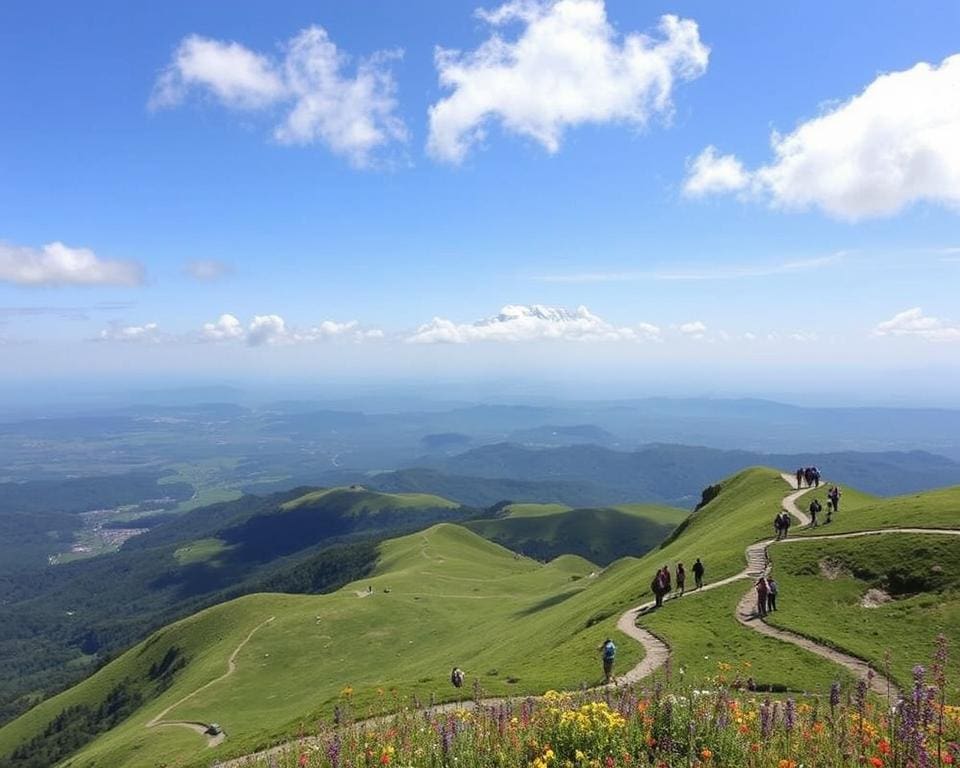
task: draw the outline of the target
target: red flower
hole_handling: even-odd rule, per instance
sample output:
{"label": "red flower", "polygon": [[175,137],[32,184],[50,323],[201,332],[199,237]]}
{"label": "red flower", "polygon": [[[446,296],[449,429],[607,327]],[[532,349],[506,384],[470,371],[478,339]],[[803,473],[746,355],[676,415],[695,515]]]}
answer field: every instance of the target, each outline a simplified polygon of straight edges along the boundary
{"label": "red flower", "polygon": [[874,756],[869,759],[870,765],[874,768],[883,768],[885,762],[881,758]]}
{"label": "red flower", "polygon": [[306,753],[301,753],[299,757],[298,764],[301,768],[308,765],[309,760]]}

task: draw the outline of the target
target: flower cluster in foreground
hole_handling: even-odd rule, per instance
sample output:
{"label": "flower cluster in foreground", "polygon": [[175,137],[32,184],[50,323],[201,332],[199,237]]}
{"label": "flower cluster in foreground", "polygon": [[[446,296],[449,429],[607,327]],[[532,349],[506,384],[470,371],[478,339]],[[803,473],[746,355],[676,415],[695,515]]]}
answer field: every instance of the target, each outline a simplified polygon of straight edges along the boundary
{"label": "flower cluster in foreground", "polygon": [[866,681],[844,691],[838,683],[822,696],[772,698],[745,694],[722,685],[723,669],[704,691],[663,682],[647,688],[631,687],[566,693],[548,692],[543,697],[422,708],[417,706],[395,708],[392,713],[353,722],[347,715],[350,701],[342,700],[333,724],[321,725],[316,735],[305,736],[281,752],[250,760],[250,766],[333,768],[373,768],[380,766],[447,768],[640,768],[854,768],[929,768],[960,765],[960,707],[947,706],[944,699],[945,641],[941,640],[931,669],[915,668],[912,688],[897,700],[869,693]]}

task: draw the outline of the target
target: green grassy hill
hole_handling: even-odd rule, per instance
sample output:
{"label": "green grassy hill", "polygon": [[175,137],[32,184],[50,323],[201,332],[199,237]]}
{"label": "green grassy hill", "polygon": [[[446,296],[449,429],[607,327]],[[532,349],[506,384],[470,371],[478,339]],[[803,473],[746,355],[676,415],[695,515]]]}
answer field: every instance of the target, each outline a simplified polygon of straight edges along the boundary
{"label": "green grassy hill", "polygon": [[[658,566],[703,558],[709,582],[741,572],[746,545],[772,536],[771,521],[788,489],[777,471],[755,467],[721,481],[719,493],[685,520],[664,545],[641,558],[623,557],[593,578],[589,562],[568,555],[544,565],[519,556],[456,525],[445,524],[380,544],[376,567],[369,576],[327,596],[253,595],[216,607],[172,625],[124,655],[86,681],[0,730],[0,755],[40,733],[66,705],[83,704],[96,708],[115,683],[128,678],[142,687],[148,657],[163,659],[173,646],[182,649],[183,664],[163,691],[145,689],[144,701],[127,720],[83,748],[65,764],[75,768],[172,765],[197,766],[273,743],[322,717],[329,718],[345,687],[354,689],[349,704],[357,714],[414,696],[456,696],[446,678],[455,663],[492,694],[522,694],[598,681],[597,644],[609,634],[619,643],[618,670],[637,663],[643,650],[614,629],[623,610],[649,599],[649,581]],[[956,576],[947,567],[956,561],[958,541],[890,534],[832,541],[795,541],[770,547],[775,571],[781,582],[781,608],[774,621],[863,657],[881,669],[888,651],[897,680],[928,655],[937,633],[960,637]],[[779,640],[761,636],[734,620],[734,607],[751,584],[742,580],[718,589],[686,596],[639,620],[672,647],[674,671],[701,681],[717,673],[718,663],[729,664],[734,676],[796,692],[826,689],[833,680],[849,678],[843,668]],[[894,526],[960,527],[960,488],[879,500],[844,487],[843,505],[833,524],[815,533]],[[180,700],[163,718],[223,723],[229,736],[218,748],[206,749],[204,737],[180,727],[147,728],[146,723]],[[522,508],[498,521],[542,521],[567,513]],[[896,599],[877,609],[858,605],[867,589],[884,588]],[[230,654],[249,636],[236,658],[236,672],[222,680]],[[829,578],[819,564],[829,558],[842,564]]]}
{"label": "green grassy hill", "polygon": [[[382,544],[379,566],[369,578],[333,594],[321,596],[255,595],[217,606],[171,626],[123,656],[80,685],[47,702],[0,731],[0,755],[39,731],[64,707],[84,702],[94,707],[115,680],[143,678],[145,648],[163,649],[174,642],[187,661],[166,692],[144,704],[131,718],[69,759],[72,766],[146,766],[174,762],[205,765],[219,755],[249,750],[296,730],[300,722],[330,713],[345,685],[355,688],[354,708],[375,703],[378,688],[429,698],[434,692],[450,696],[449,669],[457,663],[492,692],[537,692],[575,679],[596,682],[597,628],[563,626],[551,610],[587,587],[593,565],[568,555],[544,566],[515,554],[457,526],[443,525]],[[236,673],[171,710],[164,718],[222,723],[230,737],[218,750],[205,750],[203,737],[178,727],[146,728],[146,723],[169,705],[225,672],[229,654],[250,631],[273,615],[275,620],[256,631],[236,659]],[[634,664],[640,653],[623,638],[623,664]]]}
{"label": "green grassy hill", "polygon": [[600,565],[606,565],[621,557],[642,555],[663,541],[689,513],[676,508],[639,504],[597,509],[573,509],[557,504],[513,504],[501,510],[505,516],[494,519],[469,521],[464,525],[483,536],[518,552],[543,560],[550,559],[564,553],[576,554]]}
{"label": "green grassy hill", "polygon": [[0,724],[22,711],[29,698],[35,701],[82,678],[110,656],[143,639],[152,630],[215,603],[257,591],[327,592],[365,574],[374,565],[377,541],[448,520],[459,520],[476,513],[444,498],[423,494],[383,494],[357,488],[321,489],[306,488],[269,496],[250,496],[188,512],[129,541],[119,552],[55,567],[27,568],[0,575]]}

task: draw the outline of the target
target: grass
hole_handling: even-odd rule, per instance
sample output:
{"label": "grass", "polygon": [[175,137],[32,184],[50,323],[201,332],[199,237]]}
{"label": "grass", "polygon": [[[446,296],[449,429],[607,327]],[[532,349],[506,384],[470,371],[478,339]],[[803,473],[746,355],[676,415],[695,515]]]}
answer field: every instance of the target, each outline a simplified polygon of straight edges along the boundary
{"label": "grass", "polygon": [[173,555],[180,566],[203,562],[209,562],[225,550],[225,542],[216,538],[205,538],[196,540],[176,550]]}
{"label": "grass", "polygon": [[[912,527],[953,528],[960,527],[960,486],[890,498],[876,498],[842,486],[843,493],[840,503],[840,509],[827,530],[817,529],[816,533],[837,533],[873,529],[899,527]],[[813,493],[818,496],[825,507],[826,493],[826,489]],[[812,496],[808,493],[805,497],[806,504]]]}
{"label": "grass", "polygon": [[[779,608],[770,622],[872,661],[882,670],[884,657],[889,654],[891,676],[903,688],[910,687],[915,661],[931,658],[933,639],[941,633],[950,638],[960,638],[960,573],[955,566],[960,560],[960,537],[948,536],[894,534],[833,541],[812,541],[776,547],[772,553],[780,591]],[[948,699],[960,701],[960,655],[955,648],[949,667]],[[896,598],[892,602],[874,608],[862,607],[861,600],[870,588],[885,590]],[[830,578],[822,572],[821,563],[829,565]]]}
{"label": "grass", "polygon": [[526,505],[521,505],[520,514],[512,513],[505,517],[467,522],[466,527],[513,550],[545,560],[563,553],[575,553],[600,565],[606,565],[623,556],[644,554],[665,539],[679,522],[690,513],[683,510],[653,505],[636,504],[613,508],[585,509],[571,509],[562,505]]}
{"label": "grass", "polygon": [[396,509],[453,509],[459,507],[458,503],[435,495],[422,493],[380,493],[370,491],[360,486],[345,488],[336,488],[314,491],[281,505],[281,510],[290,510],[314,504],[322,499],[344,501],[355,505],[357,514],[363,511],[375,513]]}
{"label": "grass", "polygon": [[794,692],[827,691],[834,680],[850,681],[851,677],[844,669],[806,651],[759,634],[737,622],[734,613],[737,604],[752,584],[748,579],[706,592],[691,593],[642,618],[639,624],[654,633],[670,645],[673,656],[673,675],[681,669],[690,680],[704,681],[717,675],[721,664],[732,667],[727,674],[728,680],[738,676],[743,683],[750,677],[758,686],[781,685]]}
{"label": "grass", "polygon": [[507,506],[504,510],[506,517],[536,517],[547,516],[569,511],[573,508],[564,504],[554,503],[515,503]]}

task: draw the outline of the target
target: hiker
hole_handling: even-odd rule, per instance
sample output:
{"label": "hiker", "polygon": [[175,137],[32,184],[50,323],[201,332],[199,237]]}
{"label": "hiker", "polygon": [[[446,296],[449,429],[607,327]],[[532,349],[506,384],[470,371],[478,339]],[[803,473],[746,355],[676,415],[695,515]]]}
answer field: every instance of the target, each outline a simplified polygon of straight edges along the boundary
{"label": "hiker", "polygon": [[831,499],[834,513],[839,511],[839,503],[841,492],[838,486],[833,486],[828,493],[829,498]]}
{"label": "hiker", "polygon": [[775,518],[773,523],[776,535],[776,540],[781,540],[783,531],[782,528],[782,514],[778,513]]}
{"label": "hiker", "polygon": [[781,528],[783,533],[782,538],[786,539],[792,522],[791,517],[785,510],[782,514]]}
{"label": "hiker", "polygon": [[607,638],[599,649],[602,655],[603,663],[604,683],[611,683],[616,651],[616,646],[610,638]]}
{"label": "hiker", "polygon": [[804,475],[803,469],[799,467],[796,471],[797,490],[800,490],[802,486],[802,482]]}
{"label": "hiker", "polygon": [[679,596],[683,596],[685,589],[685,571],[682,563],[678,563],[676,569],[676,580],[677,588],[679,592]]}
{"label": "hiker", "polygon": [[815,467],[813,468],[814,486],[815,488],[819,488],[821,476],[819,468]]}
{"label": "hiker", "polygon": [[464,682],[465,676],[464,672],[460,668],[455,666],[451,673],[450,679],[455,688],[462,688]]}
{"label": "hiker", "polygon": [[650,587],[655,597],[655,608],[659,608],[662,606],[664,593],[663,588],[662,571],[658,570],[654,578],[651,583]]}
{"label": "hiker", "polygon": [[770,612],[777,610],[776,604],[776,600],[778,592],[778,585],[774,578],[771,576],[766,579],[767,587],[767,610]]}
{"label": "hiker", "polygon": [[670,571],[669,567],[665,565],[662,570],[663,591],[665,595],[669,593],[672,588]]}
{"label": "hiker", "polygon": [[693,567],[693,571],[695,579],[696,587],[698,590],[702,588],[703,584],[703,577],[705,572],[705,568],[700,559],[698,557]]}
{"label": "hiker", "polygon": [[821,506],[819,500],[815,499],[811,501],[811,502],[808,508],[811,520],[810,527],[814,528],[818,526],[817,519],[817,515],[821,510]]}
{"label": "hiker", "polygon": [[767,583],[765,578],[761,576],[756,583],[755,586],[757,594],[757,614],[760,618],[764,618],[766,615],[768,590],[767,589]]}

